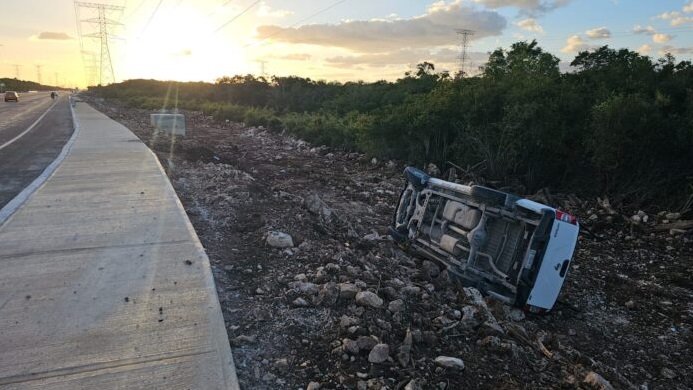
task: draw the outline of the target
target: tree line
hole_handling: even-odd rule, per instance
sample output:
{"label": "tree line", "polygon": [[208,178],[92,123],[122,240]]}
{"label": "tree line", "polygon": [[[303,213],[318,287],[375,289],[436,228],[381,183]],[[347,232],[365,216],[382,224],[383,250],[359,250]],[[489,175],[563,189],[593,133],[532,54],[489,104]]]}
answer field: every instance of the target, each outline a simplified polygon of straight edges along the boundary
{"label": "tree line", "polygon": [[690,61],[677,61],[670,54],[656,60],[627,49],[616,50],[607,46],[579,53],[571,63],[571,71],[562,74],[559,69],[559,59],[532,42],[516,42],[510,48],[494,50],[478,76],[468,77],[436,72],[434,64],[424,62],[396,81],[335,83],[296,77],[274,77],[270,79],[248,75],[219,78],[216,83],[184,83],[149,80],[134,80],[95,89],[101,96],[121,99],[130,105],[151,109],[178,107],[203,111],[219,120],[232,120],[288,132],[314,143],[363,152],[382,158],[394,158],[420,165],[433,162],[442,168],[448,162],[470,169],[489,183],[510,186],[519,192],[530,193],[544,187],[590,196],[607,194],[632,204],[680,204],[693,194],[693,67]]}

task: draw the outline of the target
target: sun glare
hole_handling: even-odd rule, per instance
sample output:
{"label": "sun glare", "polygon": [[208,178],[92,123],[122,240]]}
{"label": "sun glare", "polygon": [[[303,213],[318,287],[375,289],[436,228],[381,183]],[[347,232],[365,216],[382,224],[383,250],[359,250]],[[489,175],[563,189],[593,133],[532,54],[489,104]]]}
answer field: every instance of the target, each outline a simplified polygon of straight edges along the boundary
{"label": "sun glare", "polygon": [[246,71],[247,64],[244,53],[239,44],[219,33],[214,31],[217,21],[205,10],[195,6],[174,6],[162,7],[154,18],[142,20],[141,29],[133,29],[123,48],[121,70],[129,78],[150,78],[187,81],[205,80],[210,81],[224,75],[239,73]]}

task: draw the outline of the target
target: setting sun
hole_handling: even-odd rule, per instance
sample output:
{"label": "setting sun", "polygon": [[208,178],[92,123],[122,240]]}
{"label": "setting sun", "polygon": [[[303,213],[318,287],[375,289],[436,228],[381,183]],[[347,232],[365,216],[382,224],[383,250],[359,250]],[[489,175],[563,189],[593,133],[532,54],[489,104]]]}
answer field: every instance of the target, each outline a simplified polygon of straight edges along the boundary
{"label": "setting sun", "polygon": [[183,5],[178,6],[174,5],[160,8],[157,16],[150,21],[145,20],[141,30],[131,31],[126,40],[119,47],[118,54],[122,73],[139,77],[177,80],[181,81],[204,80],[212,80],[225,74],[232,74],[250,71],[244,52],[237,41],[231,40],[215,31],[215,18],[198,5]]}

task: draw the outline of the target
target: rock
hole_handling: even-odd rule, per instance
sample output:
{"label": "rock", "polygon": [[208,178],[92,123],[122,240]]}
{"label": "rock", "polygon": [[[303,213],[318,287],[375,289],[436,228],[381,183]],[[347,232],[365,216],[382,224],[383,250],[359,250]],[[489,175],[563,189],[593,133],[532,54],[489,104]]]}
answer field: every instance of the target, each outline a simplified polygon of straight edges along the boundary
{"label": "rock", "polygon": [[316,382],[312,381],[314,382],[310,382],[306,388],[306,390],[319,390],[321,386],[320,383]]}
{"label": "rock", "polygon": [[308,306],[308,302],[304,299],[299,297],[300,298],[296,298],[292,303],[294,306],[301,307],[306,307]]}
{"label": "rock", "polygon": [[305,200],[305,205],[308,210],[312,213],[318,215],[325,221],[329,221],[332,217],[333,213],[332,209],[328,207],[326,203],[316,194],[310,194]]}
{"label": "rock", "polygon": [[389,356],[389,345],[380,343],[382,344],[376,344],[371,350],[368,357],[368,361],[371,363],[375,363],[377,364],[385,362]]}
{"label": "rock", "polygon": [[270,231],[267,236],[266,241],[269,246],[277,248],[290,248],[294,246],[292,237],[288,234],[282,232],[274,231]]}
{"label": "rock", "polygon": [[676,378],[677,375],[676,372],[671,369],[665,367],[660,370],[660,372],[661,376],[668,379],[672,379]]}
{"label": "rock", "polygon": [[300,293],[308,295],[314,295],[318,293],[319,289],[317,285],[313,283],[307,282],[289,282],[289,287]]}
{"label": "rock", "polygon": [[486,347],[490,349],[499,349],[501,345],[501,341],[498,337],[494,336],[488,336],[483,339],[478,341],[477,340],[477,344],[481,346]]}
{"label": "rock", "polygon": [[433,331],[426,331],[422,332],[422,340],[427,346],[432,347],[438,344],[438,338],[435,332]]}
{"label": "rock", "polygon": [[288,367],[288,359],[286,358],[279,358],[281,359],[277,359],[274,363],[274,366],[280,368],[284,368]]}
{"label": "rock", "polygon": [[371,164],[373,165],[377,165],[378,163],[378,161],[374,156],[371,160]]}
{"label": "rock", "polygon": [[418,379],[412,379],[404,388],[404,390],[423,390],[423,387]]}
{"label": "rock", "polygon": [[376,294],[372,292],[368,291],[361,291],[356,294],[355,299],[357,304],[364,306],[369,306],[375,308],[380,308],[383,304],[383,300]]}
{"label": "rock", "polygon": [[474,328],[478,326],[480,322],[477,318],[478,309],[473,306],[469,305],[462,308],[462,314],[461,325],[468,329]]}
{"label": "rock", "polygon": [[407,296],[414,297],[419,295],[421,291],[421,288],[417,286],[406,286],[401,289],[401,291],[402,295]]}
{"label": "rock", "polygon": [[358,344],[356,340],[354,340],[346,338],[342,340],[342,347],[344,351],[350,353],[354,355],[359,353],[360,349]]}
{"label": "rock", "polygon": [[517,308],[512,308],[510,311],[508,316],[512,321],[519,322],[525,319],[525,315],[523,311],[521,309]]}
{"label": "rock", "polygon": [[349,283],[341,283],[338,285],[339,289],[339,297],[342,299],[351,299],[355,298],[355,297],[359,291],[359,289],[355,284]]}
{"label": "rock", "polygon": [[251,336],[245,335],[239,335],[231,340],[231,344],[235,346],[238,346],[246,344],[252,344],[256,342],[257,338],[256,334]]}
{"label": "rock", "polygon": [[391,301],[388,305],[388,310],[393,313],[397,313],[403,311],[405,306],[404,301],[400,299],[396,299],[398,300]]}
{"label": "rock", "polygon": [[440,267],[436,264],[430,261],[426,260],[425,259],[422,263],[422,268],[425,273],[425,275],[432,278],[436,278],[440,273]]}
{"label": "rock", "polygon": [[392,328],[391,324],[389,322],[379,318],[378,318],[374,321],[376,321],[376,325],[382,329],[388,331],[390,331]]}
{"label": "rock", "polygon": [[665,213],[665,218],[670,221],[676,221],[680,219],[681,215],[680,213],[676,212]]}
{"label": "rock", "polygon": [[595,372],[591,371],[585,377],[583,381],[584,383],[594,389],[603,390],[614,390],[613,386],[604,378],[600,375]]}
{"label": "rock", "polygon": [[340,291],[336,283],[330,282],[323,285],[319,292],[318,296],[314,298],[314,304],[316,305],[331,306],[336,304]]}
{"label": "rock", "polygon": [[434,359],[435,364],[439,366],[444,368],[448,368],[460,370],[464,370],[465,366],[463,360],[458,358],[445,356],[439,356]]}
{"label": "rock", "polygon": [[398,361],[402,367],[406,367],[411,359],[411,350],[413,342],[413,338],[412,333],[408,328],[405,337],[402,344],[398,349],[397,358]]}
{"label": "rock", "polygon": [[632,309],[636,306],[635,302],[631,299],[624,304],[626,308],[631,309]]}
{"label": "rock", "polygon": [[359,350],[363,351],[370,350],[376,345],[378,344],[378,340],[374,337],[370,336],[359,336],[356,340]]}
{"label": "rock", "polygon": [[356,325],[360,322],[358,318],[353,317],[345,315],[342,315],[340,319],[340,327],[343,328],[348,328],[354,325]]}

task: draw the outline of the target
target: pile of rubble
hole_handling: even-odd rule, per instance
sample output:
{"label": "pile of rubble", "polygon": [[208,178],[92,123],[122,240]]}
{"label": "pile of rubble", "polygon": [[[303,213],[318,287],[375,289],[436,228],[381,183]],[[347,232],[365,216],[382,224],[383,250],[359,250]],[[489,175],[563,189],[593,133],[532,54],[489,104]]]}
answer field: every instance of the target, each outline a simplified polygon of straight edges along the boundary
{"label": "pile of rubble", "polygon": [[481,297],[477,290],[457,285],[439,265],[410,256],[385,236],[402,183],[400,164],[384,163],[359,154],[328,150],[289,137],[232,123],[217,123],[199,113],[187,113],[190,137],[178,142],[152,133],[144,110],[127,109],[111,101],[97,106],[134,131],[159,154],[210,257],[242,388],[373,389],[429,389],[545,387],[588,388],[691,388],[691,354],[693,307],[691,230],[685,215],[670,213],[618,212],[605,200],[585,202],[572,196],[544,200],[578,215],[588,234],[582,237],[560,302],[549,315],[537,317]]}

